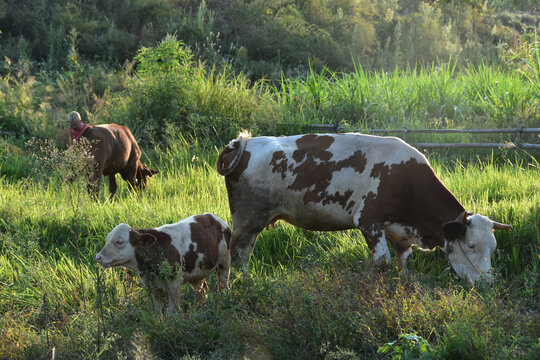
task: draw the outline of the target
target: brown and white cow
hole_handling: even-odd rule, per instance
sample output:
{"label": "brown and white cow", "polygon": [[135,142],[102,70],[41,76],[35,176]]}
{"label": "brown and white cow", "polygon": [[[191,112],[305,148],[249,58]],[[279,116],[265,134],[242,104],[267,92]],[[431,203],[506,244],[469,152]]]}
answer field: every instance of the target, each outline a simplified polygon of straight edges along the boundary
{"label": "brown and white cow", "polygon": [[109,182],[110,197],[112,198],[117,190],[116,175],[118,173],[130,184],[131,188],[138,189],[147,187],[148,179],[160,171],[151,169],[140,162],[141,151],[136,141],[129,128],[115,124],[105,124],[103,125],[87,126],[80,136],[89,140],[92,145],[91,153],[94,159],[93,170],[90,180],[90,188],[93,194],[97,196],[102,179],[102,175],[108,176]]}
{"label": "brown and white cow", "polygon": [[398,264],[404,269],[413,244],[425,250],[439,246],[446,252],[453,268],[458,275],[474,282],[481,276],[492,281],[490,258],[497,246],[492,229],[505,229],[511,226],[494,222],[481,215],[468,213],[449,190],[442,184],[423,155],[400,139],[392,137],[381,137],[352,133],[342,134],[312,134],[284,137],[253,137],[243,134],[229,143],[219,155],[217,166],[219,174],[224,175],[229,198],[233,230],[231,250],[233,266],[247,262],[259,232],[268,225],[280,219],[309,230],[342,230],[354,228],[360,229],[373,253],[376,265],[386,267],[391,263],[388,243],[395,249]]}
{"label": "brown and white cow", "polygon": [[[96,255],[97,262],[103,267],[122,266],[136,271],[145,285],[157,292],[163,291],[168,299],[168,311],[173,311],[180,305],[180,288],[185,282],[189,282],[197,292],[203,291],[206,284],[207,277],[215,270],[218,275],[218,285],[220,290],[230,288],[228,283],[231,261],[229,248],[231,236],[231,231],[228,225],[216,215],[209,213],[189,217],[177,223],[164,225],[154,229],[135,229],[126,224],[121,224],[117,226],[107,235],[105,247]],[[155,296],[157,303],[157,310],[161,311],[160,296]]]}

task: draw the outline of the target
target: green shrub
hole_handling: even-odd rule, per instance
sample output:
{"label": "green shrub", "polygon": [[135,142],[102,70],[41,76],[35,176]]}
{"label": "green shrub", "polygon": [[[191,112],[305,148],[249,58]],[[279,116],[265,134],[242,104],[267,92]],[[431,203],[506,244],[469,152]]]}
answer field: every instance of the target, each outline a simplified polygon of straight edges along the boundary
{"label": "green shrub", "polygon": [[261,81],[252,85],[244,75],[236,75],[227,67],[219,70],[214,67],[208,72],[201,66],[194,63],[190,50],[172,36],[168,36],[153,48],[142,48],[136,58],[138,62],[137,76],[129,82],[127,91],[116,95],[100,114],[102,118],[128,125],[137,137],[145,144],[152,140],[161,141],[168,141],[180,136],[192,140],[199,138],[214,139],[214,142],[225,142],[236,136],[241,129],[248,128],[255,132],[272,127],[277,118],[275,104],[267,87]]}

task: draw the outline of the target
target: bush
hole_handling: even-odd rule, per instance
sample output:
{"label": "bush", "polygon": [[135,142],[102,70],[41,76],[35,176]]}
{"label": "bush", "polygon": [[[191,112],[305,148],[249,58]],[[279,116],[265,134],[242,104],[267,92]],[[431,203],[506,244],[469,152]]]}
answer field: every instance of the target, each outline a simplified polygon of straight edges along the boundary
{"label": "bush", "polygon": [[256,132],[261,128],[270,129],[276,117],[271,95],[262,82],[251,85],[244,75],[234,75],[227,67],[219,71],[214,67],[208,74],[203,67],[194,63],[190,50],[184,44],[173,36],[168,36],[155,47],[141,49],[136,57],[138,62],[137,75],[130,83],[127,91],[116,96],[100,116],[129,126],[134,133],[144,144],[154,140],[159,142],[166,141],[168,136],[177,137],[182,136],[189,139],[201,138],[212,139],[222,143],[237,135],[240,130],[247,127]]}

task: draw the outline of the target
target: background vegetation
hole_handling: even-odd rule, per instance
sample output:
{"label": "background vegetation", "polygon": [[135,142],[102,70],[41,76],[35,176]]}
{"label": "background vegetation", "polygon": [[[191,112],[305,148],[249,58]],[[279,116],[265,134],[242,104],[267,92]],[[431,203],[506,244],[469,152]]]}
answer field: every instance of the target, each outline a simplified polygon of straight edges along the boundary
{"label": "background vegetation", "polygon": [[[118,269],[103,272],[93,260],[109,231],[121,221],[136,227],[152,227],[211,210],[230,223],[225,187],[214,166],[218,152],[243,128],[258,136],[305,133],[313,123],[336,124],[341,130],[374,128],[427,128],[515,127],[520,120],[524,127],[539,127],[540,42],[534,32],[538,25],[538,4],[530,0],[446,1],[353,0],[319,1],[189,1],[142,0],[106,1],[4,1],[0,2],[0,244],[0,358],[61,358],[308,359],[414,358],[419,359],[530,359],[539,357],[540,172],[537,152],[473,151],[427,153],[439,177],[468,209],[514,225],[511,230],[497,233],[498,249],[493,259],[497,285],[470,287],[454,278],[441,251],[413,254],[411,278],[400,278],[396,267],[381,275],[374,270],[366,245],[358,231],[311,233],[282,223],[276,229],[262,233],[248,267],[232,271],[232,291],[198,301],[190,287],[183,288],[184,306],[178,316],[156,319],[145,289]],[[62,146],[57,141],[71,110],[78,110],[89,124],[113,122],[130,126],[142,147],[144,161],[161,170],[144,193],[132,194],[123,183],[114,202],[107,201],[104,187],[99,201],[90,201],[80,167],[84,148]],[[514,141],[514,137],[468,138],[447,135],[432,138],[441,141]],[[217,288],[216,277],[210,277],[211,290]],[[528,142],[539,142],[536,135],[523,139]],[[77,181],[66,184],[66,176]]]}

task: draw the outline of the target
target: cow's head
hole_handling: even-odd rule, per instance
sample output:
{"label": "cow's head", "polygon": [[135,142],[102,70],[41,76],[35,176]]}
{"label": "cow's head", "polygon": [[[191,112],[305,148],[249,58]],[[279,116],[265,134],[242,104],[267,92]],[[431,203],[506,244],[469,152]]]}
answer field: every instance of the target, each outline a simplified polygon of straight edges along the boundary
{"label": "cow's head", "polygon": [[97,254],[96,259],[97,261],[102,267],[107,268],[114,266],[125,266],[133,269],[136,266],[135,249],[130,240],[131,227],[126,224],[120,224],[113,229],[107,236],[105,245],[101,251]]}
{"label": "cow's head", "polygon": [[489,284],[493,282],[493,276],[491,273],[491,255],[495,252],[496,246],[496,240],[493,233],[495,229],[507,229],[512,226],[492,221],[486,217],[481,215],[464,212],[454,221],[446,223],[443,226],[445,241],[444,251],[446,252],[451,265],[458,276],[467,279],[471,284],[480,279],[486,280]]}
{"label": "cow's head", "polygon": [[159,170],[151,169],[149,169],[146,165],[140,164],[137,170],[136,175],[134,187],[137,189],[145,189],[148,183],[148,179],[159,172]]}

